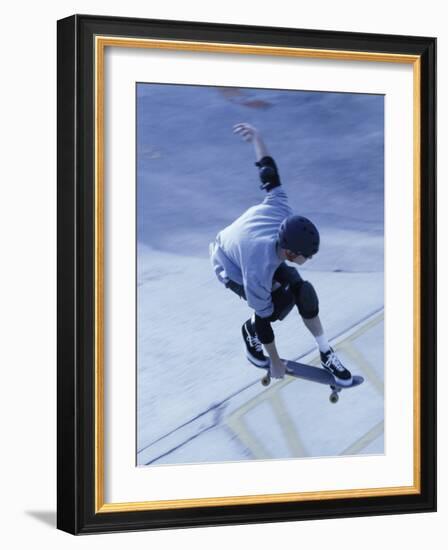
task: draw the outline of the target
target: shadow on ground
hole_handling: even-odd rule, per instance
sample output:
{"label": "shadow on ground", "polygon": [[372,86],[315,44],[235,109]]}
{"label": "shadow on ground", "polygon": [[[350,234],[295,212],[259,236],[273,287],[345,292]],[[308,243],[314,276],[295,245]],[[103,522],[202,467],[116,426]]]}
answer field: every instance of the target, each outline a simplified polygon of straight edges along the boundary
{"label": "shadow on ground", "polygon": [[47,525],[53,528],[56,528],[56,511],[50,510],[52,511],[33,510],[31,511],[26,511],[26,514]]}

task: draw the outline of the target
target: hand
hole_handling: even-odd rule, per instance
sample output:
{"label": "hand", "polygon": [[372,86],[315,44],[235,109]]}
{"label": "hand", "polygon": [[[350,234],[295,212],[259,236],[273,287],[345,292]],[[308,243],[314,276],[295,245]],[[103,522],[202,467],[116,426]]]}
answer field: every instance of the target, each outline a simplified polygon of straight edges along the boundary
{"label": "hand", "polygon": [[271,378],[278,379],[280,379],[284,377],[286,372],[286,362],[280,359],[279,360],[273,361],[271,360],[270,370],[270,374]]}
{"label": "hand", "polygon": [[241,135],[246,142],[253,142],[254,138],[258,136],[258,132],[256,128],[247,123],[239,123],[233,126],[233,132],[236,134]]}

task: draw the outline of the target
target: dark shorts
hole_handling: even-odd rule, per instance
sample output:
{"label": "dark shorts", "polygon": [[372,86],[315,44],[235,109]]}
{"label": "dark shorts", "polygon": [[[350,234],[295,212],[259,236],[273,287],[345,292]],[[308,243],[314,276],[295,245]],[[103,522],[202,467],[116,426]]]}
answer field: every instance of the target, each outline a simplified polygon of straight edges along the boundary
{"label": "dark shorts", "polygon": [[[275,272],[273,278],[273,283],[277,282],[280,286],[274,289],[271,294],[274,311],[268,321],[283,320],[295,305],[295,299],[291,288],[298,287],[302,284],[303,280],[298,272],[295,268],[289,266],[283,261]],[[246,298],[243,286],[233,281],[229,281],[226,286],[241,298],[246,300]]]}

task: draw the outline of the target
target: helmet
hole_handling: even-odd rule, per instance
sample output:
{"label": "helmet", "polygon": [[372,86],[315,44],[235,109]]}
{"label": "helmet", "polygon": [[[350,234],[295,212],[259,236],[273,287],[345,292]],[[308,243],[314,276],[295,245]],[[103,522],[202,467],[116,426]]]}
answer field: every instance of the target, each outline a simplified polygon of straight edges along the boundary
{"label": "helmet", "polygon": [[283,220],[279,230],[279,243],[282,249],[288,249],[297,254],[300,254],[308,258],[317,253],[319,249],[320,239],[319,233],[316,227],[311,221],[304,217],[296,215],[292,215]]}

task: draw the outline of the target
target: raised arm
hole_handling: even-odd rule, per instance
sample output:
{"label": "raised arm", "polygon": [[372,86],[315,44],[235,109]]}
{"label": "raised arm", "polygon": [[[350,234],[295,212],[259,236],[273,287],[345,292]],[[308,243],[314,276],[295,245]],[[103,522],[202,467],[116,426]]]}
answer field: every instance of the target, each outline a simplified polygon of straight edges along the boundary
{"label": "raised arm", "polygon": [[256,159],[258,162],[264,157],[269,155],[267,148],[258,130],[254,127],[247,123],[237,123],[233,128],[234,133],[240,135],[245,141],[253,143]]}
{"label": "raised arm", "polygon": [[281,185],[278,170],[275,161],[270,155],[264,142],[258,130],[254,127],[247,123],[238,123],[233,128],[234,133],[240,135],[245,141],[253,143],[256,160],[255,164],[259,169],[259,175],[261,182],[261,189],[268,191]]}

